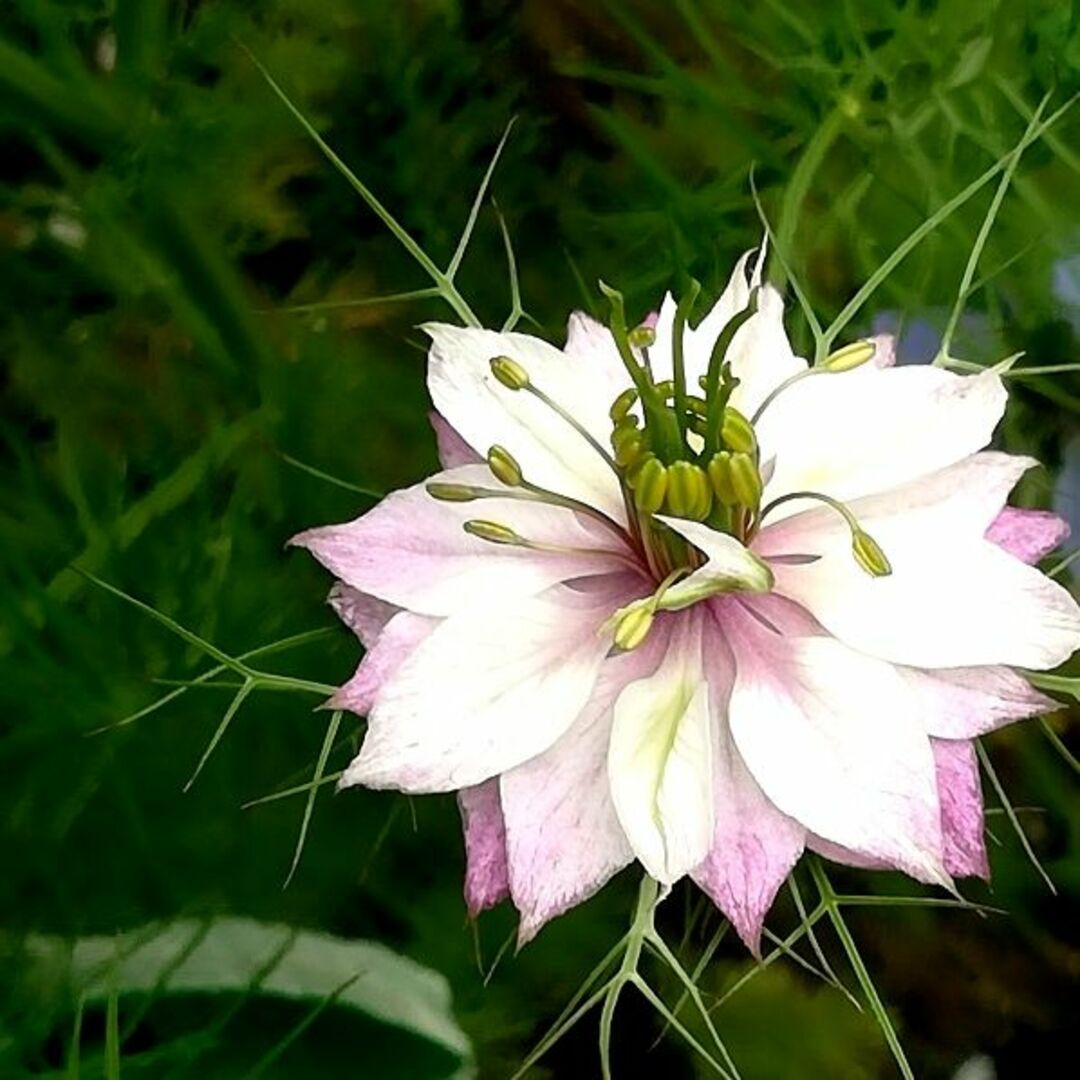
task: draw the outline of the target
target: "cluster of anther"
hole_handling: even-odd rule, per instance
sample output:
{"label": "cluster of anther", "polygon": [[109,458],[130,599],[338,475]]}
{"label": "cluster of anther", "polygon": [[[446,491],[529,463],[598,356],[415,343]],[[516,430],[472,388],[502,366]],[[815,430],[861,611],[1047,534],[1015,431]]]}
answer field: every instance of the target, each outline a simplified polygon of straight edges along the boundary
{"label": "cluster of anther", "polygon": [[[611,304],[610,331],[632,383],[611,405],[611,453],[566,408],[533,383],[527,370],[511,356],[496,356],[489,361],[493,376],[508,391],[529,393],[554,412],[608,464],[618,480],[626,506],[627,527],[579,500],[529,483],[515,458],[504,447],[491,446],[487,459],[492,475],[503,486],[492,488],[432,482],[427,489],[435,499],[467,501],[491,497],[514,498],[540,502],[592,516],[628,543],[636,556],[626,556],[636,566],[646,565],[663,592],[668,584],[701,565],[701,553],[662,522],[662,515],[696,520],[749,544],[765,517],[774,509],[793,500],[815,500],[838,512],[850,527],[853,557],[867,573],[878,578],[892,572],[886,556],[845,504],[821,492],[790,492],[762,506],[764,477],[754,425],[775,399],[795,382],[812,375],[844,373],[867,362],[875,353],[872,342],[857,342],[833,353],[823,363],[796,374],[773,389],[750,419],[729,404],[737,383],[724,357],[739,327],[756,312],[756,289],[746,308],[731,319],[714,344],[706,374],[699,379],[700,394],[688,394],[682,345],[688,314],[699,290],[695,284],[677,307],[672,338],[672,379],[656,382],[648,352],[655,342],[655,332],[645,325],[627,330],[621,294],[601,286]],[[495,521],[475,519],[465,522],[466,532],[490,542],[544,551],[601,554],[538,543]]]}

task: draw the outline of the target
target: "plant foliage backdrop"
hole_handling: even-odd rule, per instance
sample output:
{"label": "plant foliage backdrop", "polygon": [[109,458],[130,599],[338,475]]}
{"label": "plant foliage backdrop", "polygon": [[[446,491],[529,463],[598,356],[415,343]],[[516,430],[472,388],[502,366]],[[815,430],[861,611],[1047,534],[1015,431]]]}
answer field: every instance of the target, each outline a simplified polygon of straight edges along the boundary
{"label": "plant foliage backdrop", "polygon": [[[1080,88],[1080,10],[1068,3],[889,0],[827,4],[538,0],[531,2],[224,0],[6,0],[0,6],[0,388],[0,754],[5,795],[0,807],[0,1076],[508,1076],[625,928],[635,885],[629,873],[513,956],[511,912],[499,909],[469,927],[460,895],[462,844],[454,799],[352,791],[335,799],[327,782],[356,749],[358,727],[263,679],[234,710],[233,670],[212,673],[200,640],[234,657],[280,642],[265,668],[318,687],[351,675],[357,646],[321,602],[325,577],[283,541],[306,524],[345,519],[432,468],[419,321],[446,314],[418,267],[328,161],[259,73],[256,56],[350,167],[442,267],[450,261],[477,189],[510,117],[517,116],[456,281],[485,324],[502,324],[513,297],[500,215],[513,242],[524,312],[555,342],[572,307],[598,308],[597,277],[620,287],[639,315],[685,270],[718,292],[726,266],[761,236],[749,175],[810,304],[829,320],[913,229],[1017,144],[1043,96],[1056,108]],[[1066,706],[1041,731],[1034,722],[996,735],[986,748],[1028,840],[1022,843],[1004,811],[992,817],[993,902],[1006,916],[865,905],[847,915],[917,1075],[943,1076],[986,1054],[1002,1077],[1029,1075],[1035,1061],[1068,1057],[1076,996],[1079,830]],[[1023,350],[1025,367],[1075,362],[1080,310],[1077,113],[1069,112],[1024,154],[983,251],[950,351],[980,365]],[[698,980],[708,1003],[740,983],[714,1015],[747,1077],[887,1077],[895,1067],[872,1017],[788,957],[760,971],[739,945],[723,938]],[[932,231],[855,316],[852,330],[898,329],[906,360],[933,356],[992,195],[993,183]],[[1016,379],[1001,444],[1050,464],[1024,482],[1021,500],[1077,516],[1066,465],[1080,412],[1080,377],[1067,370]],[[698,1075],[689,1050],[630,999],[621,1006],[613,1052],[618,1076]],[[690,968],[715,938],[720,917],[680,890],[666,906],[668,940]],[[535,1074],[593,1076],[596,1025],[581,1024],[557,1045]],[[895,895],[905,887],[888,875],[835,874],[844,891]],[[85,576],[101,578],[187,629],[186,639]],[[1056,884],[1055,897],[1032,865],[1026,842]]]}

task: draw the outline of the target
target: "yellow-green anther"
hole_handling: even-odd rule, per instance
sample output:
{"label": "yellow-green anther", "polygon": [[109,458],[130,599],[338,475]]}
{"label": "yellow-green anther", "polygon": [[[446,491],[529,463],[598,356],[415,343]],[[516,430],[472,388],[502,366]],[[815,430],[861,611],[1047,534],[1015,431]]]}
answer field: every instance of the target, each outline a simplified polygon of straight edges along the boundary
{"label": "yellow-green anther", "polygon": [[515,458],[503,446],[495,445],[488,450],[487,461],[490,469],[495,478],[509,487],[517,487],[522,484],[523,476],[521,468]]}
{"label": "yellow-green anther", "polygon": [[673,380],[665,380],[656,384],[656,389],[661,398],[665,400],[674,396],[675,389]]}
{"label": "yellow-green anther", "polygon": [[464,502],[473,501],[484,496],[482,490],[471,486],[439,482],[431,482],[425,486],[428,494],[439,501],[456,502]]}
{"label": "yellow-green anther", "polygon": [[629,344],[635,348],[649,348],[655,343],[656,337],[655,329],[644,324],[642,324],[629,331],[627,336]]}
{"label": "yellow-green anther", "polygon": [[628,415],[630,410],[638,400],[638,391],[633,388],[629,388],[621,393],[614,401],[610,407],[609,414],[613,422],[618,422]]}
{"label": "yellow-green anther", "polygon": [[729,405],[723,410],[721,426],[721,438],[725,446],[731,450],[745,454],[753,454],[757,447],[754,430],[748,419],[741,413]]}
{"label": "yellow-green anther", "polygon": [[760,475],[752,457],[745,453],[732,453],[729,464],[731,483],[739,504],[751,508],[757,508],[762,494],[762,483]]}
{"label": "yellow-green anther", "polygon": [[668,470],[654,455],[646,457],[640,468],[636,472],[634,483],[634,503],[643,513],[656,513],[663,505],[668,485]]}
{"label": "yellow-green anther", "polygon": [[657,460],[656,455],[650,451],[644,451],[636,460],[633,464],[628,467],[626,474],[626,481],[630,488],[635,488],[641,472],[648,462],[653,460]]}
{"label": "yellow-green anther", "polygon": [[892,572],[891,565],[879,544],[867,533],[860,528],[854,528],[852,532],[852,549],[855,560],[866,573],[874,577],[882,577],[889,576]]}
{"label": "yellow-green anther", "polygon": [[518,391],[529,387],[530,381],[528,373],[520,363],[507,356],[495,356],[490,361],[491,371],[497,380],[506,388],[514,391]]}
{"label": "yellow-green anther", "polygon": [[464,522],[463,527],[465,532],[476,537],[496,544],[513,545],[523,545],[525,541],[513,529],[495,522],[484,520],[473,519]]}
{"label": "yellow-green anther", "polygon": [[731,452],[724,450],[716,453],[710,461],[708,467],[708,475],[714,492],[719,501],[726,506],[736,505],[739,501],[734,488],[731,475]]}
{"label": "yellow-green anther", "polygon": [[630,445],[640,446],[643,440],[643,433],[637,429],[635,424],[627,423],[625,419],[617,425],[612,432],[610,438],[612,447],[615,452],[616,460],[621,464],[625,463],[620,458],[620,453],[626,451]]}
{"label": "yellow-green anther", "polygon": [[641,645],[648,635],[655,617],[652,603],[641,603],[629,608],[619,617],[614,630],[614,643],[618,648],[629,651]]}
{"label": "yellow-green anther", "polygon": [[702,520],[706,517],[711,506],[712,496],[707,475],[701,467],[689,462],[678,461],[668,467],[666,502],[668,510],[675,516],[688,518],[694,520]]}
{"label": "yellow-green anther", "polygon": [[872,341],[860,340],[849,344],[833,352],[822,362],[821,367],[828,371],[836,373],[849,371],[861,366],[872,359],[876,351],[876,346]]}
{"label": "yellow-green anther", "polygon": [[707,415],[708,409],[707,402],[702,398],[692,396],[687,398],[687,405],[691,413],[703,417]]}

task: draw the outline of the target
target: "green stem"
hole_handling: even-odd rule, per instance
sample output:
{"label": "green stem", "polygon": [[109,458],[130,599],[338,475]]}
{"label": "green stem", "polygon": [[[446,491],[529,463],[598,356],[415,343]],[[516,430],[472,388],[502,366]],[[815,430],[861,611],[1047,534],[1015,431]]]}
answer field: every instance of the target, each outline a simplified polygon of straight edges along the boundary
{"label": "green stem", "polygon": [[700,292],[701,286],[697,280],[691,278],[688,290],[681,298],[677,307],[674,324],[672,349],[673,357],[673,374],[675,414],[682,446],[688,448],[687,437],[687,422],[688,406],[685,368],[684,335],[690,311]]}

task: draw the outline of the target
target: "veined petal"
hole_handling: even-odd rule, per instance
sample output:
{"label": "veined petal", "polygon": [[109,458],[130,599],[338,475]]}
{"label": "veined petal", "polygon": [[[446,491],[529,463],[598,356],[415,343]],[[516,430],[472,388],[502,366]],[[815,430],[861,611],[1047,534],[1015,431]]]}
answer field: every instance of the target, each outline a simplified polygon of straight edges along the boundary
{"label": "veined petal", "polygon": [[976,753],[972,741],[933,739],[932,743],[941,809],[944,858],[944,864],[949,873],[958,877],[975,876],[989,880],[989,867],[985,843],[984,808]]}
{"label": "veined petal", "polygon": [[401,609],[358,590],[338,580],[331,588],[328,598],[328,603],[341,620],[353,631],[366,649],[370,649],[389,622]]}
{"label": "veined petal", "polygon": [[[929,365],[879,369],[872,364],[846,373],[814,375],[789,386],[767,409],[756,426],[763,460],[775,459],[775,467],[766,486],[765,501],[798,491],[816,491],[844,501],[888,490],[962,460],[987,445],[1006,405],[1006,392],[999,377],[991,372],[962,377]],[[771,521],[799,512],[800,503],[779,507]]]}
{"label": "veined petal", "polygon": [[458,803],[462,820],[466,854],[464,893],[469,914],[473,919],[483,911],[496,905],[509,894],[509,883],[505,826],[501,805],[498,778],[493,778],[475,786],[458,791]]}
{"label": "veined petal", "polygon": [[1005,507],[1000,512],[986,531],[985,538],[1028,564],[1035,564],[1057,547],[1069,536],[1070,530],[1068,522],[1052,512]]}
{"label": "veined petal", "polygon": [[625,513],[616,477],[594,448],[560,416],[527,391],[511,391],[499,383],[490,371],[490,359],[504,354],[524,366],[534,384],[565,409],[603,445],[609,437],[611,426],[607,408],[628,383],[626,379],[616,381],[606,365],[585,363],[535,337],[432,323],[423,327],[432,338],[427,383],[435,407],[474,450],[485,455],[494,443],[505,447],[517,458],[530,482],[565,495],[576,497],[620,520]]}
{"label": "veined petal", "polygon": [[352,678],[340,688],[328,701],[328,707],[347,710],[364,717],[369,713],[382,686],[394,676],[408,658],[439,624],[439,619],[417,615],[407,611],[399,611],[389,622],[365,654]]}
{"label": "veined petal", "polygon": [[745,613],[737,600],[724,606],[724,630],[735,656],[736,674],[729,707],[731,733],[741,757],[766,796],[778,809],[824,839],[873,858],[886,859],[920,880],[948,884],[943,864],[940,813],[930,741],[912,712],[903,681],[890,665],[858,653],[827,637],[789,638],[772,633]]}
{"label": "veined petal", "polygon": [[719,628],[710,620],[706,627],[703,651],[714,727],[713,782],[714,827],[712,845],[704,861],[692,871],[692,877],[725,914],[751,952],[758,956],[764,919],[778,891],[803,851],[806,831],[798,822],[784,814],[768,799],[746,767],[732,739],[728,724],[727,708],[735,672],[731,651]]}
{"label": "veined petal", "polygon": [[543,752],[563,734],[587,703],[611,640],[597,632],[613,608],[611,598],[559,587],[540,596],[466,609],[442,621],[381,689],[370,712],[368,730],[360,753],[344,773],[342,786],[360,784],[375,788],[393,788],[413,793],[448,791],[476,785]]}
{"label": "veined petal", "polygon": [[451,469],[466,465],[482,464],[484,458],[463,440],[451,424],[436,411],[432,410],[429,414],[429,419],[436,437],[439,461],[444,469]]}
{"label": "veined petal", "polygon": [[608,759],[608,776],[616,813],[632,849],[649,874],[664,884],[672,884],[701,862],[711,846],[713,826],[712,735],[707,686],[701,671],[701,628],[698,613],[683,613],[675,622],[664,658],[653,675],[629,684],[616,699]]}
{"label": "veined petal", "polygon": [[656,669],[666,649],[668,634],[659,626],[640,648],[605,660],[589,702],[563,736],[544,753],[502,775],[500,784],[506,824],[511,896],[522,917],[517,941],[524,945],[549,920],[593,895],[610,877],[634,860],[634,855],[616,815],[608,783],[607,760],[615,700],[628,683],[647,677]]}
{"label": "veined petal", "polygon": [[705,564],[667,590],[664,595],[666,604],[675,609],[720,592],[742,591],[756,593],[768,592],[773,583],[773,574],[767,563],[732,536],[713,529],[701,523],[679,518],[662,516],[658,518],[705,554],[707,560]]}
{"label": "veined petal", "polygon": [[[552,506],[508,498],[459,503],[436,501],[421,484],[389,495],[377,507],[352,522],[308,530],[289,542],[307,548],[323,565],[349,585],[392,604],[428,615],[446,615],[488,598],[509,598],[534,595],[562,580],[612,572],[625,566],[617,556],[604,556],[603,545],[617,550],[619,540],[571,511]],[[472,518],[489,518],[506,525],[529,540],[565,547],[595,550],[596,554],[560,554],[492,544],[464,532],[463,523]],[[484,465],[458,467],[436,475],[432,481],[495,488],[499,486]]]}
{"label": "veined petal", "polygon": [[897,666],[898,671],[916,696],[913,705],[928,734],[939,739],[973,739],[1014,721],[1053,711],[1061,706],[1037,690],[1019,674],[1006,666],[990,665],[982,667],[967,667],[924,670]]}
{"label": "veined petal", "polygon": [[827,509],[808,510],[762,531],[753,546],[766,557],[773,551],[800,551],[821,557],[805,565],[773,565],[777,591],[804,605],[829,632],[855,648],[893,662],[922,668],[943,668],[1001,664],[1037,669],[1055,667],[1080,647],[1080,608],[1064,588],[982,538],[1009,489],[1031,460],[985,452],[885,494],[849,503],[857,519],[881,546],[893,567],[890,577],[869,577],[851,557],[848,527],[838,515]]}

